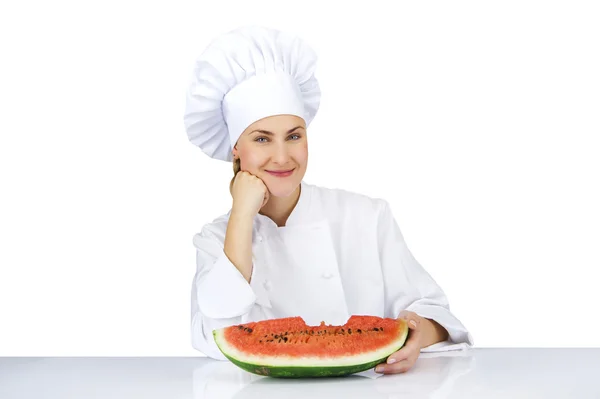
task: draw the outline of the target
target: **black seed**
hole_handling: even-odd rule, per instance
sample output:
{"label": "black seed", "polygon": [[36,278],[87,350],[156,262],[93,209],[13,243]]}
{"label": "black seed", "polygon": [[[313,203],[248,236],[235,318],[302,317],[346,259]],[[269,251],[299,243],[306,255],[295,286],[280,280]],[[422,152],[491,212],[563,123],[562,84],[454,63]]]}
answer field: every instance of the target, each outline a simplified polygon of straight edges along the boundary
{"label": "black seed", "polygon": [[287,342],[289,340],[287,339],[289,338],[285,337],[283,338],[284,342]]}
{"label": "black seed", "polygon": [[314,331],[312,331],[311,330],[310,335],[314,335]]}
{"label": "black seed", "polygon": [[259,340],[259,343],[262,343],[262,340]]}
{"label": "black seed", "polygon": [[362,332],[361,329],[356,330],[359,332],[357,333],[361,333]]}
{"label": "black seed", "polygon": [[250,328],[249,327],[247,331],[250,333],[251,333],[254,331]]}
{"label": "black seed", "polygon": [[237,327],[241,330],[242,329],[244,329],[244,327],[240,325],[240,326]]}
{"label": "black seed", "polygon": [[375,326],[374,331],[378,331],[380,330],[376,327]]}
{"label": "black seed", "polygon": [[383,331],[383,327],[380,327],[380,331]]}
{"label": "black seed", "polygon": [[264,335],[265,339],[267,336],[268,335]]}
{"label": "black seed", "polygon": [[345,330],[342,328],[341,331],[343,334]]}

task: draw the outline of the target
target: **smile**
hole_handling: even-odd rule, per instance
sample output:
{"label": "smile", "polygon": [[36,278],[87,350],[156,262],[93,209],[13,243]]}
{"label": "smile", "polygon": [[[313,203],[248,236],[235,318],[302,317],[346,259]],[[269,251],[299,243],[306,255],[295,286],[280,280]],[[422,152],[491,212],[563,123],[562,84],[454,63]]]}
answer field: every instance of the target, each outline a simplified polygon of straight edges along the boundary
{"label": "smile", "polygon": [[266,171],[270,174],[277,177],[287,177],[291,175],[294,172],[295,168],[294,169],[287,171],[282,172],[270,171]]}

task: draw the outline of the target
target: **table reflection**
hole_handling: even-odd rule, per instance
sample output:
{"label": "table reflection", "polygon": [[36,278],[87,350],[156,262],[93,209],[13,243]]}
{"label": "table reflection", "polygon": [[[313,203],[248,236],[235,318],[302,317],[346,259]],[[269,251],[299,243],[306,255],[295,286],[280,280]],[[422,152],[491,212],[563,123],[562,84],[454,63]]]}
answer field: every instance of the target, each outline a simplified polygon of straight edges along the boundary
{"label": "table reflection", "polygon": [[380,375],[371,370],[341,378],[287,379],[279,379],[255,375],[241,369],[229,362],[212,360],[208,360],[193,371],[193,389],[194,399],[284,398],[289,399],[328,396],[337,397],[392,398],[408,395],[412,398],[441,398],[449,396],[456,381],[474,368],[476,360],[470,350],[435,353],[422,353],[411,370],[405,373],[393,375]]}

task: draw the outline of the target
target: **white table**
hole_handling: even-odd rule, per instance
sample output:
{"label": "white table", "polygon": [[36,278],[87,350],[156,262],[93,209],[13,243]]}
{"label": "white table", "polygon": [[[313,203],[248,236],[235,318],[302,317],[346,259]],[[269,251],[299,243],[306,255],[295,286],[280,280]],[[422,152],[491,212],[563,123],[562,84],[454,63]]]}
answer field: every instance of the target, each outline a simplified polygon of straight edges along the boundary
{"label": "white table", "polygon": [[405,374],[382,375],[369,371],[342,378],[295,380],[285,380],[259,376],[245,372],[228,362],[217,361],[202,357],[158,358],[0,358],[0,399],[57,398],[144,398],[148,399],[163,398],[175,399],[182,398],[206,399],[251,398],[336,398],[529,398],[600,398],[600,348],[586,349],[524,349],[476,348],[468,351],[422,353],[415,366]]}

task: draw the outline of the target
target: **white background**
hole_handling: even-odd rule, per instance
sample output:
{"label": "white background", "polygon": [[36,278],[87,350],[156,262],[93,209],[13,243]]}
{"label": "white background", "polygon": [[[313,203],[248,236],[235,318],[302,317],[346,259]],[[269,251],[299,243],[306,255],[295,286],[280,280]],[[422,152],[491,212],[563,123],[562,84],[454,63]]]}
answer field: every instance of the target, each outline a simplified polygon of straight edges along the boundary
{"label": "white background", "polygon": [[209,158],[187,140],[183,122],[185,93],[195,58],[216,35],[244,25],[259,24],[298,33],[320,56],[317,73],[323,93],[321,107],[309,131],[309,164],[305,182],[349,190],[388,200],[412,253],[448,294],[451,309],[472,333],[477,347],[600,347],[598,329],[600,246],[600,118],[600,6],[594,1],[413,2],[221,1],[105,1],[3,2],[0,8],[1,71],[0,76],[0,356],[60,356],[199,355],[190,342],[190,291],[196,265],[192,237],[202,226],[230,209],[231,164]]}

